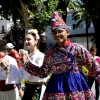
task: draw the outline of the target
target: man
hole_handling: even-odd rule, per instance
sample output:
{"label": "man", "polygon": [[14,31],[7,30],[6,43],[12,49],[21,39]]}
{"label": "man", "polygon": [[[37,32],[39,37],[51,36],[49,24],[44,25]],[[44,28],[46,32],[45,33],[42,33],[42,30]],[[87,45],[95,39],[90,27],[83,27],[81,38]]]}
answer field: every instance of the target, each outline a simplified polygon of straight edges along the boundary
{"label": "man", "polygon": [[[6,73],[10,70],[7,70],[7,67],[3,69],[4,68],[0,67],[0,100],[18,100],[19,96],[18,89],[15,83],[12,79],[13,78],[10,78],[10,82],[8,82],[8,76],[7,78],[8,74]],[[2,40],[0,40],[0,59],[4,58],[5,59],[9,62],[9,66],[10,68],[14,68],[14,70],[18,71],[17,63],[15,59],[14,58],[10,56],[5,53],[5,45],[6,45],[4,41]],[[1,64],[0,64],[1,67],[3,65]],[[6,84],[7,83],[9,84]]]}
{"label": "man", "polygon": [[[6,49],[9,55],[16,59],[18,66],[19,70],[21,67],[20,60],[20,56],[18,52],[14,49],[15,46],[11,43],[7,43],[6,45]],[[23,92],[21,88],[21,84],[17,84],[19,92],[20,97],[22,98],[23,96]]]}
{"label": "man", "polygon": [[20,64],[19,63],[20,59],[20,55],[19,54],[14,48],[15,46],[11,43],[7,43],[6,45],[6,49],[9,55],[16,59],[16,60],[18,64],[18,68],[20,69]]}

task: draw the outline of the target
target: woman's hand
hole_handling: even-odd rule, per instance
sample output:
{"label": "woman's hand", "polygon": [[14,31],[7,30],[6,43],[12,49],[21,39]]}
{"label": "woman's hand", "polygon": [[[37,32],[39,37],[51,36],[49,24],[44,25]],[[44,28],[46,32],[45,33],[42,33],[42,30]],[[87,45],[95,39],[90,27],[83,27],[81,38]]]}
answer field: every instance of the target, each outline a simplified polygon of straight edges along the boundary
{"label": "woman's hand", "polygon": [[26,62],[27,62],[29,57],[28,56],[28,51],[21,49],[20,48],[19,53],[21,58],[21,62],[22,64]]}

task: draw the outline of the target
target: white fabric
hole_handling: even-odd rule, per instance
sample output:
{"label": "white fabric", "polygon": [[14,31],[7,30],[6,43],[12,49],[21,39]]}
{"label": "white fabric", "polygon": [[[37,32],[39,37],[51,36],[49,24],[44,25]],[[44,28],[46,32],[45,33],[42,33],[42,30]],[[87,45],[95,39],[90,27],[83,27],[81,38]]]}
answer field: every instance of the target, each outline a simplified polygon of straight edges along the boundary
{"label": "white fabric", "polygon": [[[22,79],[31,81],[32,82],[46,82],[49,77],[45,78],[41,78],[31,75],[22,68],[19,70],[17,66],[17,63],[15,59],[7,55],[5,56],[5,60],[6,58],[10,65],[10,70],[8,80],[8,84],[14,84],[19,83],[23,80]],[[44,54],[40,52],[35,52],[34,54],[30,53],[32,54],[29,54],[30,59],[31,59],[33,64],[35,64],[35,65],[40,67],[42,65],[44,57]],[[4,69],[0,74],[0,79],[2,80],[3,79],[4,81],[6,74]],[[40,97],[41,99],[45,90],[45,86],[43,84],[42,88],[42,92],[40,93],[42,93]],[[9,100],[7,99],[0,99],[1,100]],[[16,99],[8,99],[11,100],[18,100]],[[2,70],[1,66],[0,69],[1,70]]]}
{"label": "white fabric", "polygon": [[[43,63],[44,55],[44,54],[40,52],[36,52],[34,53],[30,53],[29,56],[30,60],[31,59],[33,64],[39,67],[41,67]],[[32,75],[29,76],[29,81],[34,82],[46,82],[47,81],[49,77],[44,78],[40,78]],[[46,88],[45,84],[44,86],[43,84],[41,90],[40,100],[42,100],[44,92]]]}
{"label": "white fabric", "polygon": [[[4,58],[9,62],[10,69],[9,73],[8,82],[7,84],[14,84],[19,83],[23,80],[21,79],[28,79],[30,75],[30,74],[23,69],[23,67],[20,71],[18,68],[16,60],[12,57],[8,55],[7,54]],[[5,80],[6,74],[4,69],[2,72],[2,69],[4,68],[0,67],[0,80]]]}
{"label": "white fabric", "polygon": [[7,43],[6,45],[6,49],[10,49],[14,48],[14,45],[11,43]]}
{"label": "white fabric", "polygon": [[[6,84],[13,84],[20,83],[23,78],[23,77],[20,72],[18,68],[18,66],[16,60],[12,57],[8,55],[7,54],[4,58],[8,61],[10,68],[9,74],[8,77],[8,83]],[[5,80],[5,76],[6,76],[5,70],[4,70],[2,71],[2,69],[2,67],[0,67],[0,72],[1,70],[2,72],[1,71],[0,76],[0,80]]]}
{"label": "white fabric", "polygon": [[[8,91],[0,91],[0,100],[18,100],[19,98],[19,94],[17,86],[15,89]],[[17,63],[15,59],[10,56],[7,55],[3,57],[9,62],[9,64],[12,71],[12,69],[18,71]],[[0,67],[0,80],[5,80],[6,75],[5,70],[4,71],[2,67]],[[9,79],[8,85],[9,83],[12,84],[10,83],[14,84],[13,83],[15,84],[15,82],[11,76]]]}
{"label": "white fabric", "polygon": [[[44,55],[44,54],[38,51],[39,52],[31,53],[29,55],[30,60],[31,59],[33,64],[39,67],[41,67],[43,63]],[[30,75],[28,80],[32,82],[46,82],[48,78],[41,78],[31,75]]]}
{"label": "white fabric", "polygon": [[[16,60],[10,56],[6,55],[5,58],[9,63],[10,65],[10,70],[8,80],[8,84],[13,84],[20,83],[23,79],[28,80],[32,82],[46,82],[48,78],[49,77],[45,78],[41,78],[31,75],[22,68],[19,70],[17,64]],[[30,59],[31,59],[33,64],[40,67],[42,64],[44,58],[44,54],[40,52],[36,52],[35,54],[31,54],[33,53],[29,54]],[[5,70],[3,70],[0,74],[0,80],[5,80],[5,76],[6,76]],[[0,72],[2,69],[2,67],[0,67]]]}
{"label": "white fabric", "polygon": [[19,94],[17,86],[15,89],[8,91],[3,91],[5,92],[0,91],[0,100],[19,100]]}
{"label": "white fabric", "polygon": [[44,92],[45,92],[46,87],[43,83],[41,91],[40,100],[42,100]]}
{"label": "white fabric", "polygon": [[[4,58],[7,60],[11,69],[18,70],[18,68],[16,60],[10,56],[6,55]],[[5,69],[4,71],[2,67],[0,67],[0,80],[5,80],[5,75],[6,77]],[[10,80],[11,82],[11,79]]]}

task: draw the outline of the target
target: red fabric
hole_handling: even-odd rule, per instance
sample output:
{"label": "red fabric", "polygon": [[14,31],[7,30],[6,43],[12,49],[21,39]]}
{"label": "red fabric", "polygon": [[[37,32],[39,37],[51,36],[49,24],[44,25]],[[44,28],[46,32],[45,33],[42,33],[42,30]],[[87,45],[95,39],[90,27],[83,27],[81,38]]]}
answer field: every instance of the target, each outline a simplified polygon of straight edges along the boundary
{"label": "red fabric", "polygon": [[0,59],[5,57],[7,54],[5,54],[1,56]]}
{"label": "red fabric", "polygon": [[66,43],[63,45],[66,46],[70,45],[71,42],[69,38]]}
{"label": "red fabric", "polygon": [[5,86],[5,80],[0,80],[0,87]]}
{"label": "red fabric", "polygon": [[[10,54],[10,56],[11,56],[16,59],[17,63],[20,61],[20,56],[18,52],[17,51],[13,49]],[[20,69],[21,67],[22,66],[18,64],[18,68]]]}
{"label": "red fabric", "polygon": [[9,84],[5,85],[5,80],[0,80],[0,91],[9,91],[14,89],[15,87],[16,89],[16,85],[12,84]]}
{"label": "red fabric", "polygon": [[18,52],[17,51],[13,49],[10,54],[10,56],[11,56],[17,60],[15,61],[19,61],[20,60],[20,56]]}
{"label": "red fabric", "polygon": [[20,69],[22,66],[23,65],[18,65],[18,69]]}

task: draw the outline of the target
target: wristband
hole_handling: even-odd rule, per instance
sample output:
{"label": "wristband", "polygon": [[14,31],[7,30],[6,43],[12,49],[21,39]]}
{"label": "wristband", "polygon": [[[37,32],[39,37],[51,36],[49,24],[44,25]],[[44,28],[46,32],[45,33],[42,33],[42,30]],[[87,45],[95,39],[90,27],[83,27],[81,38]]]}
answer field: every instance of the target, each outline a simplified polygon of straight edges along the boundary
{"label": "wristband", "polygon": [[6,67],[3,69],[6,70],[8,68]]}

